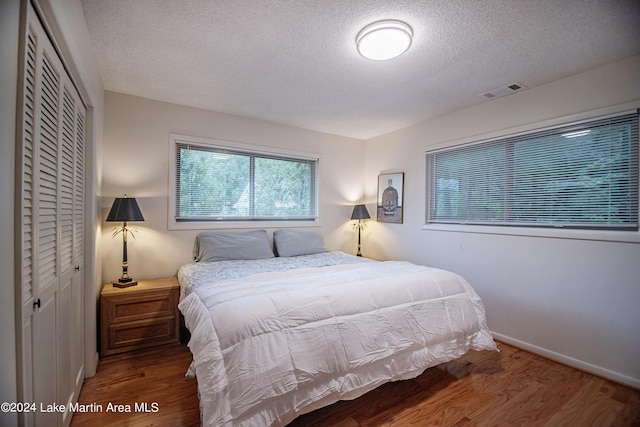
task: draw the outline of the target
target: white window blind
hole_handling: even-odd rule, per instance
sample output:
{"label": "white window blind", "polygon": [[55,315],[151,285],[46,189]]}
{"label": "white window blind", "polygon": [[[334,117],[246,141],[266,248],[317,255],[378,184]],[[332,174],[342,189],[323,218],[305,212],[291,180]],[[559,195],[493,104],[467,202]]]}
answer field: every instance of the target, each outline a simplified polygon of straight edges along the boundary
{"label": "white window blind", "polygon": [[638,230],[638,111],[611,116],[515,135],[427,152],[427,223],[440,223],[605,229]]}
{"label": "white window blind", "polygon": [[306,158],[210,145],[185,141],[176,141],[175,148],[175,192],[176,196],[175,209],[175,218],[177,222],[199,221],[235,221],[288,220],[313,221],[317,219],[316,177],[318,158]]}

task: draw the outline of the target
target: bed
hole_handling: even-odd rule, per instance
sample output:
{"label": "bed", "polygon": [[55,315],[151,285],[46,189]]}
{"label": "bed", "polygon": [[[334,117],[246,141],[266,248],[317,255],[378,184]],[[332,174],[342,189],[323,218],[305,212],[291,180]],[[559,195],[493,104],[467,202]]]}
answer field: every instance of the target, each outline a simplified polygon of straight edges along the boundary
{"label": "bed", "polygon": [[196,239],[193,262],[182,266],[178,273],[181,289],[180,309],[190,333],[189,347],[193,355],[190,372],[197,377],[202,426],[284,426],[298,416],[343,399],[354,399],[386,382],[416,377],[428,368],[458,358],[470,350],[498,350],[487,327],[483,303],[464,278],[451,272],[400,261],[379,262],[325,249],[319,234],[282,230],[275,230],[271,246],[264,229],[244,233],[201,233]]}

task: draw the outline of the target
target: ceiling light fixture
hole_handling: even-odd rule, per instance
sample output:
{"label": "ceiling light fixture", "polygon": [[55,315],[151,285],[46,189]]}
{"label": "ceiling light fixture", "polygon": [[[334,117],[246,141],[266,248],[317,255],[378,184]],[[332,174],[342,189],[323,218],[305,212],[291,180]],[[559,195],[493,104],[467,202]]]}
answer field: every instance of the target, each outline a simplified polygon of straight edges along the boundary
{"label": "ceiling light fixture", "polygon": [[363,57],[373,60],[386,60],[394,58],[404,53],[411,46],[413,33],[411,27],[407,24],[403,22],[395,20],[385,20],[372,23],[361,30],[357,36],[356,41],[358,51]]}

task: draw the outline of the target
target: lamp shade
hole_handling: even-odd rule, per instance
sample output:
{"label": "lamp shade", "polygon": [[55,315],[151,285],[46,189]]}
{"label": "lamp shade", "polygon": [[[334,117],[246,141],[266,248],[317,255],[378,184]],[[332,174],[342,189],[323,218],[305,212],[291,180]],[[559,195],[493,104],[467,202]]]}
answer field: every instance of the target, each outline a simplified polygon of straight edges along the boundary
{"label": "lamp shade", "polygon": [[142,214],[135,198],[127,198],[126,196],[123,198],[115,198],[115,199],[106,220],[108,222],[121,222],[140,221],[144,221],[144,218]]}
{"label": "lamp shade", "polygon": [[355,205],[354,208],[351,218],[351,220],[355,220],[370,219],[370,216],[364,204],[359,204],[361,205]]}

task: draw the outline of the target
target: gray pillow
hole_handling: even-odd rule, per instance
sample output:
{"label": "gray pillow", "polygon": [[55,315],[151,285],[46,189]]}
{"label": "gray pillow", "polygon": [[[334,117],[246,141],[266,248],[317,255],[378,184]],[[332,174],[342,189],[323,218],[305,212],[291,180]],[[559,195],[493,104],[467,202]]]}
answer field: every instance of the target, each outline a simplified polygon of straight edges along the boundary
{"label": "gray pillow", "polygon": [[206,262],[228,260],[247,260],[269,258],[274,257],[267,235],[266,230],[256,230],[248,232],[227,233],[215,232],[204,232],[199,234],[196,238],[194,249],[194,260],[197,262]]}
{"label": "gray pillow", "polygon": [[322,237],[319,233],[311,232],[303,232],[292,230],[276,230],[274,233],[274,243],[277,255],[281,257],[289,257],[303,255],[313,254],[327,251]]}

